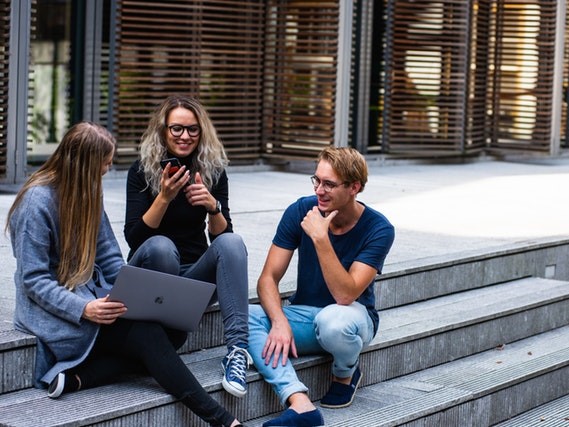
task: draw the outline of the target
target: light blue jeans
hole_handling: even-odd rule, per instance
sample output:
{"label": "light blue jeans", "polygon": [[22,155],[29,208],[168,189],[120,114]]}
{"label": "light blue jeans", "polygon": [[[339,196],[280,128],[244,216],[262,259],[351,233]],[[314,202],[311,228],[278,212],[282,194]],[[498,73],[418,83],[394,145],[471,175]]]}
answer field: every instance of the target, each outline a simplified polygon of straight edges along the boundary
{"label": "light blue jeans", "polygon": [[234,233],[225,233],[216,237],[206,251],[195,263],[180,265],[180,259],[178,251],[174,243],[167,237],[160,235],[154,236],[146,240],[135,252],[129,262],[130,265],[182,276],[209,282],[216,284],[216,291],[210,304],[218,301],[223,320],[225,342],[229,350],[235,345],[247,348],[248,339],[248,285],[247,252],[246,247],[241,237]]}
{"label": "light blue jeans", "polygon": [[[348,306],[333,304],[323,308],[303,305],[290,305],[282,308],[290,324],[299,356],[327,352],[333,356],[332,374],[343,379],[352,376],[357,366],[361,351],[370,343],[374,336],[373,323],[364,306],[357,301]],[[272,368],[272,359],[267,366],[261,354],[272,325],[261,305],[249,305],[249,352],[258,371],[271,386],[285,407],[291,395],[298,392],[307,392],[308,388],[300,381],[290,360],[283,367],[280,359],[276,368]]]}

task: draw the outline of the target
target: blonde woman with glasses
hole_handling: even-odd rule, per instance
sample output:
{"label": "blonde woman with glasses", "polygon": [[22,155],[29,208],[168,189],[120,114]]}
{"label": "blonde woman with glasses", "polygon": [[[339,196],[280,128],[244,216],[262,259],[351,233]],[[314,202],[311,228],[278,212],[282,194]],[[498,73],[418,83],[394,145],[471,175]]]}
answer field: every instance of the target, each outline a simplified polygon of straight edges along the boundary
{"label": "blonde woman with glasses", "polygon": [[222,317],[227,353],[221,364],[223,376],[222,384],[226,391],[237,397],[243,397],[247,391],[246,372],[251,361],[248,351],[248,292],[247,251],[242,238],[233,231],[229,208],[229,185],[225,168],[228,162],[223,146],[204,106],[196,98],[180,95],[174,95],[166,98],[151,115],[140,145],[140,157],[129,169],[127,181],[127,200],[124,233],[130,248],[128,264],[214,283],[217,289],[212,302],[218,301]]}

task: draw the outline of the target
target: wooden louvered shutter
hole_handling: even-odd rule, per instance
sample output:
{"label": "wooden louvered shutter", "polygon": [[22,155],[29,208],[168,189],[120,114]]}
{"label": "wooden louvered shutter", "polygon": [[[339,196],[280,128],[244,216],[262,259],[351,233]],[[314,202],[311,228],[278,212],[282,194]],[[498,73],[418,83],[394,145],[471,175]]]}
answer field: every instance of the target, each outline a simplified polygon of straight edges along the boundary
{"label": "wooden louvered shutter", "polygon": [[265,20],[263,1],[236,2],[232,1],[166,1],[160,2],[119,0],[117,42],[116,90],[113,119],[118,138],[118,163],[129,163],[136,157],[138,144],[151,112],[168,94],[181,93],[198,96],[207,108],[232,163],[254,161],[260,157],[262,121],[262,76],[263,70],[262,43]]}
{"label": "wooden louvered shutter", "polygon": [[389,153],[409,153],[417,155],[457,154],[463,152],[466,139],[467,112],[469,85],[469,55],[470,39],[469,29],[470,3],[462,0],[445,0],[436,2],[423,0],[388,0],[386,11],[386,70],[382,144]]}
{"label": "wooden louvered shutter", "polygon": [[539,1],[517,1],[499,0],[493,2],[492,21],[492,32],[495,36],[493,43],[488,45],[494,84],[488,105],[492,119],[490,148],[536,150],[550,152],[553,107],[552,100],[557,2],[545,0]]}
{"label": "wooden louvered shutter", "polygon": [[7,115],[8,107],[8,74],[10,23],[10,0],[0,0],[0,180],[6,178],[7,150],[7,125],[8,119]]}
{"label": "wooden louvered shutter", "polygon": [[265,157],[276,157],[280,159],[313,158],[324,147],[334,143],[334,123],[338,46],[339,12],[339,1],[332,1],[268,0],[266,39],[264,125]]}

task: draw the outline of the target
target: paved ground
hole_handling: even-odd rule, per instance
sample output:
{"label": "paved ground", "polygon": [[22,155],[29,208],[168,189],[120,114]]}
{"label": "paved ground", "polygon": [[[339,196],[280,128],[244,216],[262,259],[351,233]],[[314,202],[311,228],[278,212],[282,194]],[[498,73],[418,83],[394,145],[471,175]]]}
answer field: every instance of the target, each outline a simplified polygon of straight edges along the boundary
{"label": "paved ground", "polygon": [[[478,162],[470,164],[442,165],[420,164],[371,165],[369,182],[359,199],[385,214],[396,227],[396,239],[385,266],[386,273],[434,257],[443,257],[464,252],[479,251],[519,242],[558,236],[569,237],[569,158],[529,162]],[[230,184],[230,203],[235,231],[243,236],[249,251],[249,278],[251,295],[255,295],[254,287],[275,229],[284,208],[299,196],[312,193],[309,177],[312,173],[291,173],[233,168],[229,170]],[[125,202],[125,172],[111,172],[105,176],[105,205],[124,254],[128,251],[122,232]],[[15,263],[7,235],[0,233],[0,325],[8,326],[13,310],[13,275]],[[7,212],[16,195],[0,186],[0,223],[4,229]],[[295,274],[287,274],[286,280],[291,284]]]}

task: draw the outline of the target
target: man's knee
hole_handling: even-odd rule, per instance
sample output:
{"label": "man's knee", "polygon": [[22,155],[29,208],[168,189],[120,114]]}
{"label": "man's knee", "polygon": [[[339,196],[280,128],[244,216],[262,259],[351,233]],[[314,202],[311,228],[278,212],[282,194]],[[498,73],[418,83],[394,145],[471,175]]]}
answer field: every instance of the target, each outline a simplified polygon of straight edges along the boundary
{"label": "man's knee", "polygon": [[348,306],[342,305],[332,304],[321,310],[316,316],[314,321],[317,338],[320,343],[326,348],[330,344],[336,343],[344,340],[351,336],[357,335],[360,328],[358,326],[362,321],[361,316],[363,315],[352,305]]}

